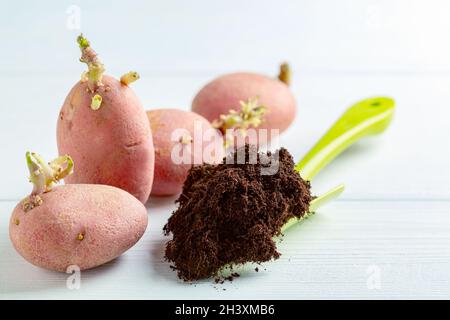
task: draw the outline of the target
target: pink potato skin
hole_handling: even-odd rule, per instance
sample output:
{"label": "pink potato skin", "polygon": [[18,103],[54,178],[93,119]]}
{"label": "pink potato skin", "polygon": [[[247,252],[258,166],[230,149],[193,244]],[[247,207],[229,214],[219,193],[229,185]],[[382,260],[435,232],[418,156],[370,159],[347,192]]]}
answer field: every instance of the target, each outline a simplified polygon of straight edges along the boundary
{"label": "pink potato skin", "polygon": [[63,105],[60,112],[57,125],[57,141],[59,153],[70,155],[74,161],[75,165],[74,173],[66,178],[65,182],[70,184],[77,183],[101,184],[110,185],[120,188],[132,194],[144,204],[150,193],[153,180],[154,152],[151,131],[143,108],[138,98],[130,88],[112,77],[104,76],[102,81],[104,85],[98,92],[103,98],[102,104],[97,111],[90,108],[92,98],[95,94],[87,92],[87,83],[79,82],[72,88]]}
{"label": "pink potato skin", "polygon": [[192,103],[192,111],[193,111],[203,116],[211,122],[217,119],[223,114],[228,114],[230,109],[240,110],[240,106],[239,101],[246,101],[250,98],[258,97],[259,104],[264,105],[267,109],[264,122],[258,127],[268,129],[279,129],[280,133],[287,129],[294,119],[296,114],[296,101],[288,86],[284,83],[276,79],[253,73],[232,73],[220,77],[210,82],[201,89],[195,97]]}
{"label": "pink potato skin", "polygon": [[[172,161],[171,154],[174,147],[181,144],[176,137],[172,141],[172,135],[173,131],[180,128],[185,129],[190,136],[194,138],[195,125],[196,121],[201,127],[202,135],[208,130],[211,130],[214,143],[214,148],[217,152],[213,152],[211,159],[203,159],[202,153],[208,142],[201,140],[201,148],[194,148],[191,142],[182,148],[190,147],[197,157],[207,163],[220,163],[224,155],[223,144],[223,140],[220,133],[215,129],[211,125],[206,119],[196,113],[175,109],[156,109],[147,111],[147,115],[150,122],[155,150],[155,163],[154,180],[151,194],[155,196],[166,196],[178,194],[181,190],[189,170],[193,164],[177,164]],[[190,155],[193,163],[195,156]]]}
{"label": "pink potato skin", "polygon": [[[95,267],[114,259],[133,246],[143,235],[148,223],[147,211],[143,204],[130,194],[120,189],[104,185],[73,184],[58,186],[51,191],[42,195],[43,204],[25,213],[22,208],[23,200],[16,206],[11,216],[9,228],[10,238],[15,248],[26,260],[35,265],[47,269],[65,272],[68,266],[76,265],[82,270]],[[85,236],[81,241],[76,238],[81,233]]]}

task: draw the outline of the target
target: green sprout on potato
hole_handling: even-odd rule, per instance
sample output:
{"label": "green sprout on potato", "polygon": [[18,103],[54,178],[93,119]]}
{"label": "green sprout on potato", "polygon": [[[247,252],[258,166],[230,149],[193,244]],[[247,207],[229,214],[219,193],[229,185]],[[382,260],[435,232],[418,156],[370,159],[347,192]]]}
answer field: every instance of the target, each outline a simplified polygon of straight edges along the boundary
{"label": "green sprout on potato", "polygon": [[[88,70],[83,72],[81,76],[81,82],[87,82],[88,92],[95,93],[97,92],[99,88],[103,86],[102,80],[105,69],[103,64],[98,57],[97,53],[92,48],[89,41],[81,33],[77,38],[77,42],[80,48],[82,54],[79,62],[85,63],[88,66]],[[127,85],[139,79],[140,77],[138,73],[134,71],[131,71],[121,76],[120,81],[122,84]],[[102,96],[97,93],[92,97],[91,104],[91,110],[97,110],[100,108],[102,101]],[[109,91],[109,86],[104,91]]]}
{"label": "green sprout on potato", "polygon": [[30,196],[24,203],[24,211],[26,212],[42,204],[42,200],[41,195],[46,192],[49,192],[55,184],[68,175],[72,173],[73,167],[73,161],[69,155],[61,156],[48,163],[44,161],[42,157],[33,152],[26,152],[26,160],[30,175],[29,180],[33,185],[33,189]]}
{"label": "green sprout on potato", "polygon": [[100,94],[95,94],[92,98],[91,102],[91,106],[90,106],[92,110],[98,110],[100,108],[102,101],[102,96],[98,95]]}
{"label": "green sprout on potato", "polygon": [[131,71],[121,76],[120,81],[121,83],[125,85],[129,85],[131,83],[137,81],[140,77],[138,73],[134,71]]}
{"label": "green sprout on potato", "polygon": [[[241,109],[239,112],[233,109],[230,110],[228,114],[220,116],[220,119],[213,121],[212,126],[217,129],[219,129],[224,135],[230,129],[239,131],[244,138],[247,134],[247,130],[251,127],[256,128],[264,121],[264,116],[266,111],[266,107],[258,103],[258,98],[256,97],[254,98],[250,98],[246,101],[240,101]],[[225,147],[231,142],[225,139]]]}
{"label": "green sprout on potato", "polygon": [[88,87],[91,92],[95,92],[102,84],[102,80],[103,74],[105,70],[103,63],[99,59],[97,53],[91,48],[90,43],[85,37],[81,34],[77,39],[82,55],[79,62],[86,63],[88,67],[88,71],[82,74],[82,80],[87,79],[88,83]]}
{"label": "green sprout on potato", "polygon": [[291,84],[291,78],[292,74],[291,73],[290,67],[287,63],[283,63],[280,65],[280,69],[278,77],[279,80],[284,83],[288,86]]}

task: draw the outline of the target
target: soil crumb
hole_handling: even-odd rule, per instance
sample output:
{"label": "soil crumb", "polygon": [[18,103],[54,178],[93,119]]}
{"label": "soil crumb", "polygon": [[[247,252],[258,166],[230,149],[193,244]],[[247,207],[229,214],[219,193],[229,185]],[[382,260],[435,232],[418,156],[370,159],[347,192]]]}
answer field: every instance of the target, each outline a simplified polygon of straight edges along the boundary
{"label": "soil crumb", "polygon": [[235,278],[240,277],[240,274],[236,273],[232,273],[231,275],[225,276],[216,276],[214,280],[215,283],[218,284],[222,284],[226,282],[227,281],[232,282]]}
{"label": "soil crumb", "polygon": [[[258,153],[255,146],[247,145],[234,151],[218,165],[206,164],[192,167],[184,184],[182,193],[178,199],[179,207],[172,214],[164,228],[165,235],[173,234],[173,238],[166,244],[165,259],[173,263],[180,278],[189,281],[218,276],[224,267],[242,264],[249,262],[260,263],[279,258],[280,254],[277,250],[273,237],[281,235],[281,227],[292,217],[302,217],[308,210],[311,199],[309,181],[304,181],[294,169],[294,160],[287,150],[283,148],[273,153]],[[239,274],[233,273],[227,280],[232,281]]]}

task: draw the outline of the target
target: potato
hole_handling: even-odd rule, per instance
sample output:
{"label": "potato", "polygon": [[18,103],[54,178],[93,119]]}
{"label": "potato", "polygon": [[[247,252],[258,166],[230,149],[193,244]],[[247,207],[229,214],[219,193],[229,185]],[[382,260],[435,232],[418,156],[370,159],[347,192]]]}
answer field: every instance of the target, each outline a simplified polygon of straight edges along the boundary
{"label": "potato", "polygon": [[57,127],[57,141],[59,154],[70,154],[78,166],[74,174],[66,179],[66,183],[83,183],[111,185],[127,191],[143,202],[147,200],[150,193],[153,180],[154,152],[151,131],[143,108],[138,98],[128,84],[139,77],[135,72],[124,75],[119,81],[110,76],[103,76],[103,66],[85,38],[78,38],[83,53],[82,60],[88,64],[89,72],[72,89],[65,100],[60,112]]}
{"label": "potato", "polygon": [[41,196],[42,204],[26,212],[24,210],[25,199],[16,206],[11,217],[9,226],[10,238],[15,248],[26,260],[35,265],[47,269],[65,272],[68,266],[75,265],[82,270],[92,268],[103,264],[119,256],[134,245],[142,237],[147,226],[147,211],[143,204],[130,194],[118,188],[104,185],[72,184],[57,187]]}
{"label": "potato", "polygon": [[[92,268],[105,263],[117,257],[130,248],[142,237],[147,226],[148,219],[146,209],[143,204],[130,194],[118,188],[105,185],[71,184],[52,188],[54,184],[71,172],[73,164],[72,159],[67,156],[62,156],[47,164],[42,158],[33,153],[27,153],[27,162],[30,173],[30,180],[34,185],[32,193],[21,201],[15,208],[10,219],[9,232],[11,240],[17,252],[32,264],[47,269],[65,272],[68,266],[76,265],[82,270]],[[67,168],[63,167],[67,162]]]}
{"label": "potato", "polygon": [[[289,72],[287,65],[283,65],[278,79],[273,79],[266,76],[253,73],[243,73],[243,72],[227,74],[217,78],[204,86],[195,97],[192,103],[192,111],[196,112],[212,122],[220,121],[221,115],[228,115],[232,108],[238,112],[241,110],[240,101],[247,101],[257,99],[258,104],[264,106],[265,110],[261,123],[257,128],[272,129],[278,129],[280,133],[287,129],[295,118],[296,112],[296,102],[294,97],[288,86],[285,82],[289,82]],[[268,140],[270,140],[270,130],[269,135]]]}
{"label": "potato", "polygon": [[[223,140],[220,133],[212,127],[210,123],[204,118],[196,113],[174,109],[157,109],[146,112],[151,126],[155,151],[155,162],[154,179],[151,194],[157,196],[164,196],[176,194],[180,192],[189,170],[193,164],[212,163],[217,163],[221,161],[224,155]],[[179,163],[181,159],[185,163]],[[185,155],[185,159],[181,158]]]}

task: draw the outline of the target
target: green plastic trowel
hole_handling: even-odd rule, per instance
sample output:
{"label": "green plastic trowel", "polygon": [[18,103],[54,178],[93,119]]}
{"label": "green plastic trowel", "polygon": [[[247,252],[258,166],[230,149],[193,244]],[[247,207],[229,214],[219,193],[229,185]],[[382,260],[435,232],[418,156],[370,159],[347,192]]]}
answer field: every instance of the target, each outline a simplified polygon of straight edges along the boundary
{"label": "green plastic trowel", "polygon": [[[295,167],[295,170],[299,172],[303,179],[310,181],[316,174],[336,157],[359,139],[365,136],[377,134],[383,132],[389,125],[392,119],[395,107],[395,101],[386,97],[376,97],[363,100],[350,107],[334,124],[326,133],[312,148]],[[291,218],[282,228],[282,233],[289,228],[310,215],[320,207],[326,203],[340,195],[345,188],[342,184],[338,186],[311,201],[310,206],[310,212],[301,218]]]}

